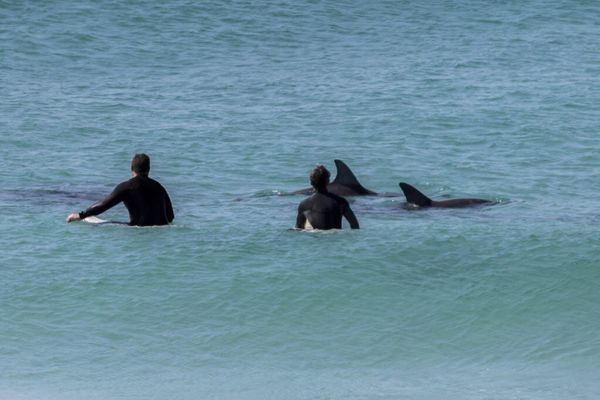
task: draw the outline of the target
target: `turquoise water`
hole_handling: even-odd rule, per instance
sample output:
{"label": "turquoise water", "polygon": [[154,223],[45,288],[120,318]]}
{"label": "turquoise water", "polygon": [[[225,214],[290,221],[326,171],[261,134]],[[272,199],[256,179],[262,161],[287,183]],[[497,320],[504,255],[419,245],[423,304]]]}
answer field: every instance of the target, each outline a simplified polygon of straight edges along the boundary
{"label": "turquoise water", "polygon": [[[595,399],[599,397],[600,335],[599,204],[600,4],[588,1],[476,2],[357,1],[205,2],[82,1],[0,2],[0,399]],[[406,210],[400,197],[366,197],[349,199],[363,229],[321,233],[290,232],[301,195],[279,195],[307,186],[308,173],[319,162],[334,171],[333,159],[343,159],[368,189],[397,194],[399,181],[409,182],[434,198],[480,197],[498,201],[495,206],[453,210]],[[86,208],[128,177],[131,156],[142,151],[152,156],[152,173],[171,193],[177,219],[166,229],[64,223],[67,214]],[[120,205],[102,217],[125,221],[127,211]]]}

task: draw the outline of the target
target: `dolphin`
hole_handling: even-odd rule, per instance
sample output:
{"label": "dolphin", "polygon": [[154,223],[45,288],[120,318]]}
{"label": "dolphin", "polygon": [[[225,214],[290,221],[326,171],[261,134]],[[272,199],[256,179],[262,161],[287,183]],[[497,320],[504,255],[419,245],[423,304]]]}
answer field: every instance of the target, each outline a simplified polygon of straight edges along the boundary
{"label": "dolphin", "polygon": [[438,201],[432,200],[412,186],[406,183],[402,182],[398,184],[406,197],[407,203],[415,205],[419,207],[455,208],[459,208],[479,205],[492,204],[493,202],[489,200],[473,198],[461,198]]}
{"label": "dolphin", "polygon": [[[336,159],[334,161],[336,166],[337,174],[334,180],[328,184],[327,188],[329,192],[341,196],[377,196],[377,193],[362,186],[351,170],[343,161]],[[314,188],[307,188],[289,193],[292,194],[310,194],[314,193]]]}
{"label": "dolphin", "polygon": [[379,194],[363,187],[348,166],[343,161],[336,159],[334,161],[336,166],[337,172],[335,179],[327,186],[328,191],[340,196],[375,196]]}
{"label": "dolphin", "polygon": [[100,192],[96,192],[88,190],[76,191],[69,191],[61,189],[53,189],[55,188],[43,189],[35,188],[33,189],[16,189],[0,190],[0,200],[5,200],[9,201],[22,202],[26,201],[35,204],[41,205],[58,204],[77,204],[82,200],[97,200]]}

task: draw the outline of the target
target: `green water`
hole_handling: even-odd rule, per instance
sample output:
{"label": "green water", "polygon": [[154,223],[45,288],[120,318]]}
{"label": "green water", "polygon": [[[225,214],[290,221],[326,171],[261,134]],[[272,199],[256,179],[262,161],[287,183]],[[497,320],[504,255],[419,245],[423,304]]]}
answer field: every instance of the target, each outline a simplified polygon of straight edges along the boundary
{"label": "green water", "polygon": [[[600,353],[598,201],[600,166],[598,146],[600,86],[598,6],[592,2],[477,3],[362,2],[198,3],[177,0],[158,5],[151,2],[0,2],[0,398],[13,399],[389,399],[596,399],[600,394],[597,378]],[[301,195],[281,195],[307,186],[310,169],[322,162],[335,174],[334,159],[344,159],[367,189],[400,194],[398,182],[407,181],[435,199],[476,197],[494,200],[497,205],[467,209],[406,210],[401,197],[359,197],[349,199],[363,229],[312,233],[290,231]],[[141,150],[152,158],[152,175],[168,189],[177,214],[173,227],[144,228],[64,222],[65,217],[98,201],[129,176],[130,157]],[[101,217],[126,221],[127,211],[120,205]]]}

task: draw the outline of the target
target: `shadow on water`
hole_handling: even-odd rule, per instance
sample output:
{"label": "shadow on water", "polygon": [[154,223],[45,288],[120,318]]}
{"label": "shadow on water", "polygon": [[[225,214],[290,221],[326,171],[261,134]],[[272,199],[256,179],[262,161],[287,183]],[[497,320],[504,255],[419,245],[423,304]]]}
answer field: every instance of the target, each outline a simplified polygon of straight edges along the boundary
{"label": "shadow on water", "polygon": [[90,202],[100,201],[110,192],[106,189],[91,189],[87,188],[80,190],[48,189],[20,189],[0,190],[0,201],[7,203],[11,203],[39,205],[45,205],[62,204],[71,205],[88,206]]}

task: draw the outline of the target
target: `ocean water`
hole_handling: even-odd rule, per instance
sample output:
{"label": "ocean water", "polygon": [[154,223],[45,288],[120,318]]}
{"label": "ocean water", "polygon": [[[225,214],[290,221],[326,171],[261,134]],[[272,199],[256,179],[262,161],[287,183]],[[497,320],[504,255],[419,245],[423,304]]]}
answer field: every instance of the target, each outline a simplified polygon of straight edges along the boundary
{"label": "ocean water", "polygon": [[[281,1],[0,1],[0,399],[596,399],[600,397],[600,250],[598,244],[600,176],[600,4],[592,1]],[[169,190],[177,216],[171,227],[145,228],[65,222],[67,214],[84,209],[129,177],[129,162],[136,151],[150,154],[153,176]],[[324,164],[335,174],[334,158],[346,161],[366,188],[399,196],[349,198],[362,229],[312,233],[291,231],[302,195],[281,195],[308,186],[308,173],[317,164]],[[493,206],[464,209],[404,209],[399,181],[411,183],[433,198],[480,197],[496,201]],[[126,210],[120,205],[101,217],[126,221]]]}

